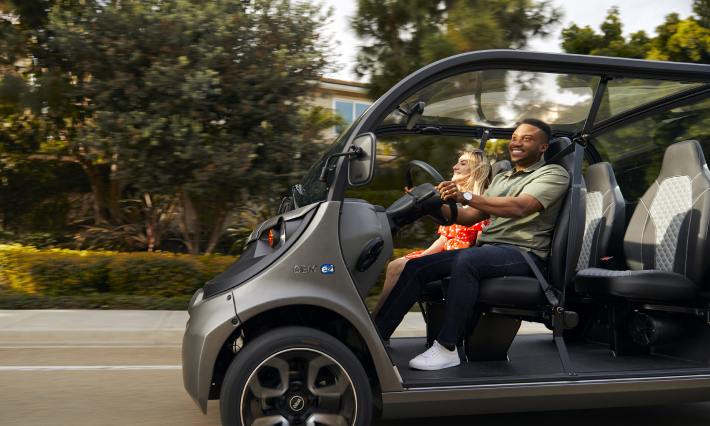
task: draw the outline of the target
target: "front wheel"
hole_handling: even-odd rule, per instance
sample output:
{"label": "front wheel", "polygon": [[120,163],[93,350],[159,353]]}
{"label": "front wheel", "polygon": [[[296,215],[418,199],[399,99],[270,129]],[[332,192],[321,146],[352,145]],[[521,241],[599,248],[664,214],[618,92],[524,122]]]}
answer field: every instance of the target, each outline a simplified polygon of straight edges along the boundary
{"label": "front wheel", "polygon": [[223,426],[284,426],[293,425],[316,426],[343,426],[370,425],[372,409],[372,396],[367,376],[359,361],[343,343],[323,332],[303,327],[284,327],[267,332],[247,344],[233,361],[225,376],[221,392],[220,407]]}

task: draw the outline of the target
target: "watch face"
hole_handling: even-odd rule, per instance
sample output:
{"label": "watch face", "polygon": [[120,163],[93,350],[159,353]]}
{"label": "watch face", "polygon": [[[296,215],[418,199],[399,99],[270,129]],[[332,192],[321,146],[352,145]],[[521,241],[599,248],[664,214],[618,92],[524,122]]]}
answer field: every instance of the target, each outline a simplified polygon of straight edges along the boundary
{"label": "watch face", "polygon": [[468,192],[465,192],[463,195],[463,196],[465,199],[470,201],[472,198],[472,194]]}

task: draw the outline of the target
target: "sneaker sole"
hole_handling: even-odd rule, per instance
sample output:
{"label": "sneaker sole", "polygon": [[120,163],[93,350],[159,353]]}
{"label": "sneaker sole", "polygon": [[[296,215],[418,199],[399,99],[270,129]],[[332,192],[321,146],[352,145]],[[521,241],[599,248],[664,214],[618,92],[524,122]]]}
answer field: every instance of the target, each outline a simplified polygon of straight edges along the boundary
{"label": "sneaker sole", "polygon": [[449,363],[442,366],[425,366],[417,367],[410,365],[410,368],[427,371],[432,371],[444,369],[460,365],[460,358],[459,360],[453,361]]}

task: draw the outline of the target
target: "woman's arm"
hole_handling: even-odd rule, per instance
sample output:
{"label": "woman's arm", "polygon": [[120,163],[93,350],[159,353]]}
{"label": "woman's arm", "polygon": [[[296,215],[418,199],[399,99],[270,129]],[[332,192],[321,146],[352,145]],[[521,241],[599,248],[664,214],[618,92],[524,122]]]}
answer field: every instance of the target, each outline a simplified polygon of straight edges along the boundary
{"label": "woman's arm", "polygon": [[444,250],[445,242],[446,244],[447,239],[445,236],[441,235],[430,247],[421,254],[423,256],[438,253]]}

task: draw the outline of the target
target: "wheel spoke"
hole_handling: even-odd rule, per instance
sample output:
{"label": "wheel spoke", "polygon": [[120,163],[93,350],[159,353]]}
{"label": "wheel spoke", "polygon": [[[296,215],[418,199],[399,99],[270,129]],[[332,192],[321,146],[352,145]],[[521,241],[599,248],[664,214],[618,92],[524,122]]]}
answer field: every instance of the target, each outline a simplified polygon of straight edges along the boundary
{"label": "wheel spoke", "polygon": [[306,426],[315,426],[319,425],[330,426],[348,426],[346,421],[343,416],[332,414],[315,413],[308,417],[306,422]]}
{"label": "wheel spoke", "polygon": [[257,374],[254,375],[248,386],[256,397],[262,400],[262,406],[264,406],[264,399],[278,397],[284,395],[288,389],[289,381],[289,364],[285,361],[275,357],[268,360],[261,368],[270,367],[274,368],[279,372],[280,384],[278,388],[263,387]]}
{"label": "wheel spoke", "polygon": [[[307,381],[307,387],[312,394],[318,396],[340,396],[344,394],[350,384],[349,380],[347,378],[342,372],[340,368],[330,359],[326,357],[320,356],[309,362]],[[334,374],[335,384],[328,386],[316,387],[316,380],[320,369],[331,364],[337,368],[337,374]]]}
{"label": "wheel spoke", "polygon": [[255,419],[254,421],[251,426],[290,426],[290,424],[283,416],[279,415],[275,415],[271,416]]}

